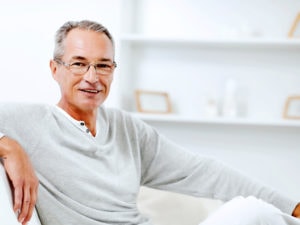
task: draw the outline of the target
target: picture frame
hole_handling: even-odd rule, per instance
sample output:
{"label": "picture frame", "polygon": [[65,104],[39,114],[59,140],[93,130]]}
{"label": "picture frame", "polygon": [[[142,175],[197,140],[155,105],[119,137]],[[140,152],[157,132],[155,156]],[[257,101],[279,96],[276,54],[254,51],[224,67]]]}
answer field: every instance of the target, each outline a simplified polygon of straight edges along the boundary
{"label": "picture frame", "polygon": [[300,96],[296,95],[294,96],[289,96],[286,101],[285,104],[283,114],[283,118],[288,119],[300,119]]}
{"label": "picture frame", "polygon": [[142,90],[136,90],[135,93],[137,112],[148,113],[167,114],[172,112],[171,104],[169,94],[165,92],[152,91]]}
{"label": "picture frame", "polygon": [[288,34],[288,37],[293,38],[300,38],[300,13],[298,13],[295,19],[294,20],[294,21]]}

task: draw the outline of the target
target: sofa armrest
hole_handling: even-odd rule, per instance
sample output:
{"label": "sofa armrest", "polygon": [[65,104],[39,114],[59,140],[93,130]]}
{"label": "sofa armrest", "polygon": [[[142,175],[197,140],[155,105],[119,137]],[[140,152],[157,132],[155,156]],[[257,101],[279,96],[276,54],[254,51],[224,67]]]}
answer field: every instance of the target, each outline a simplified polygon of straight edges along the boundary
{"label": "sofa armrest", "polygon": [[[3,225],[20,225],[20,224],[17,219],[17,215],[14,213],[13,208],[13,204],[11,188],[4,168],[1,162],[0,163],[0,214],[1,212],[0,220],[0,224]],[[36,211],[35,209],[33,215],[28,225],[41,225]]]}

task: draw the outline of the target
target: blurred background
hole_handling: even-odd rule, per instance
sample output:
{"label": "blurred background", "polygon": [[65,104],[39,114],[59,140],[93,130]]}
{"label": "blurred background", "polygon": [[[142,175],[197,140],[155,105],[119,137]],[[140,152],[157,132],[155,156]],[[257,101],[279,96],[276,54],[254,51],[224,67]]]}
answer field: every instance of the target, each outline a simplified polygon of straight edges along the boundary
{"label": "blurred background", "polygon": [[[25,2],[20,0],[4,1],[0,0],[1,38],[0,46],[1,56],[1,64],[0,101],[35,101],[54,103],[58,100],[59,94],[57,86],[52,80],[49,69],[49,61],[52,57],[54,34],[57,28],[68,20],[90,19],[101,22],[111,30],[117,42],[117,58],[120,62],[121,47],[124,34],[140,34],[148,36],[184,38],[196,40],[196,38],[215,39],[222,41],[229,38],[241,39],[251,37],[273,39],[285,39],[300,8],[300,2],[296,0],[257,0],[249,1],[227,0],[221,4],[218,0],[162,0],[112,0],[108,2],[103,0],[91,0],[84,2],[76,0],[72,1],[44,0],[29,0]],[[240,62],[238,54],[232,56],[236,61],[235,67],[243,66],[243,69],[231,69],[231,64],[225,61],[230,59],[223,50],[214,55],[215,49],[201,49],[205,54],[199,55],[185,46],[180,54],[194,54],[194,58],[198,57],[198,64],[203,64],[200,68],[194,64],[188,63],[189,68],[184,67],[184,60],[178,59],[182,64],[176,64],[177,70],[183,67],[183,74],[172,74],[173,81],[180,79],[185,82],[184,90],[189,89],[199,94],[191,93],[197,97],[207,95],[217,98],[220,93],[215,89],[221,89],[225,78],[239,76],[252,72],[256,72],[253,67],[253,57],[248,59],[248,64]],[[289,61],[294,61],[293,56],[283,62],[277,62],[283,58],[271,60],[265,63],[287,64],[284,71],[280,72],[289,79],[298,79],[298,76],[293,76],[294,65]],[[174,107],[179,113],[181,108],[189,108],[183,101],[179,100],[176,92],[166,86],[155,88],[173,93],[175,101]],[[203,94],[200,89],[189,88],[190,82],[200,76],[202,80],[197,83],[206,83],[202,88],[207,90]],[[122,104],[118,91],[114,90],[108,102],[113,106]],[[251,82],[248,86],[254,83],[259,86],[256,80],[263,82],[261,86],[270,81],[268,76],[271,72],[266,71],[265,80],[251,74]],[[167,54],[175,58],[177,53],[174,48],[169,51],[154,52],[159,57],[169,57],[163,54]],[[223,66],[222,73],[212,70],[210,57],[215,58],[215,65]],[[122,75],[122,70],[128,62],[124,58],[116,72],[116,79]],[[163,74],[171,71],[162,64],[160,68],[155,68],[153,72]],[[289,82],[285,78],[282,88],[289,88],[293,82]],[[250,79],[240,80],[241,86]],[[148,75],[139,74],[142,80]],[[281,82],[281,78],[275,77],[275,81]],[[194,113],[200,113],[201,109],[198,108]],[[132,106],[123,106],[133,110]],[[125,80],[130,80],[130,77],[126,76]],[[229,51],[236,51],[235,47]],[[158,49],[160,46],[151,46]],[[150,84],[147,88],[153,89]],[[293,70],[289,74],[287,70]],[[284,95],[280,95],[281,101]],[[223,69],[228,66],[229,70]],[[157,83],[156,78],[152,79]],[[192,57],[188,57],[189,62]],[[200,75],[206,73],[204,77]],[[266,89],[271,87],[261,87]],[[254,58],[261,55],[257,54]]]}
{"label": "blurred background", "polygon": [[[37,0],[16,0],[4,1],[0,0],[0,23],[1,27],[0,50],[0,101],[37,102],[55,104],[59,98],[59,90],[50,73],[49,61],[52,57],[54,35],[59,26],[68,20],[88,19],[97,21],[109,28],[115,38],[117,67],[111,94],[106,104],[129,111],[154,126],[164,134],[188,149],[200,153],[204,153],[220,159],[252,176],[265,182],[287,193],[293,197],[300,197],[300,181],[298,177],[300,153],[299,148],[300,125],[299,120],[288,120],[282,116],[288,96],[300,95],[300,40],[296,34],[288,37],[300,8],[300,0],[171,0],[92,0],[87,1]],[[142,90],[167,93],[171,102],[172,112],[166,115],[159,112],[150,114],[138,112],[135,90]],[[296,105],[293,112],[300,117],[300,104]],[[154,103],[153,110],[157,108]]]}

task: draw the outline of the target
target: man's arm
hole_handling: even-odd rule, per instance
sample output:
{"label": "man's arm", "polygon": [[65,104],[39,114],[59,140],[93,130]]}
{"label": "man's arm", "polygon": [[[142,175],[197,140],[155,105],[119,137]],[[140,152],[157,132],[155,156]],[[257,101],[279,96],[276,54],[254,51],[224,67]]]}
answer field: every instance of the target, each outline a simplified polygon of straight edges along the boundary
{"label": "man's arm", "polygon": [[30,219],[32,215],[35,205],[37,197],[38,180],[30,161],[26,153],[20,145],[14,140],[3,135],[0,139],[0,157],[2,158],[5,169],[12,184],[13,188],[14,207],[14,211],[19,213],[18,219],[22,224],[26,224]]}

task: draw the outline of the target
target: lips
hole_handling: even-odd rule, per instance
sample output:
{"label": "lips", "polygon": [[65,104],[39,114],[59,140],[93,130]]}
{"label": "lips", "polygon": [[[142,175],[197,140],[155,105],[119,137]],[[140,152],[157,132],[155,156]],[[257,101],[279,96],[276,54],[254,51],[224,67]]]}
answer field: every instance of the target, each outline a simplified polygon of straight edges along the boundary
{"label": "lips", "polygon": [[96,94],[100,92],[100,90],[94,89],[79,89],[80,91],[88,93]]}

